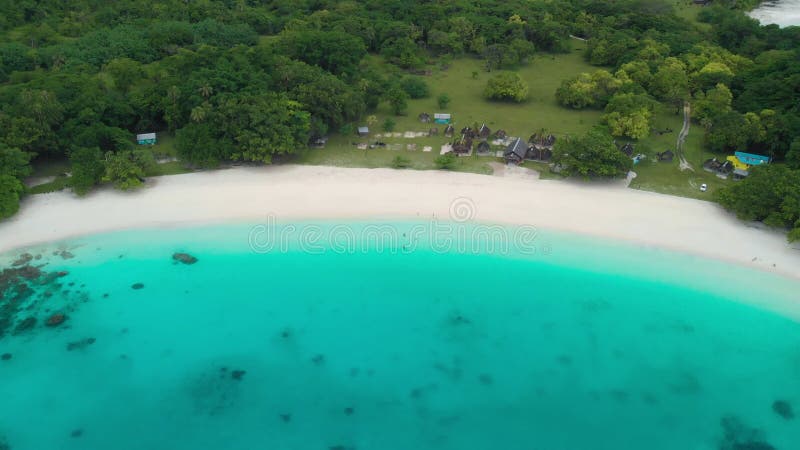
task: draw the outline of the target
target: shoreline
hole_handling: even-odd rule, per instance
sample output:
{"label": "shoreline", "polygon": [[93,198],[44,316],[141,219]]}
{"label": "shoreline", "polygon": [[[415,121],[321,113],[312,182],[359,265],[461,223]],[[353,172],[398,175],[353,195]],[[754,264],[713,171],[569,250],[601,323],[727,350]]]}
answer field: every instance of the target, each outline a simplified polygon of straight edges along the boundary
{"label": "shoreline", "polygon": [[134,192],[120,192],[106,187],[83,198],[65,191],[25,198],[18,215],[0,224],[0,253],[8,253],[21,248],[93,234],[141,228],[170,228],[265,219],[270,214],[279,222],[306,220],[416,220],[434,217],[443,221],[449,220],[452,202],[458,200],[471,206],[473,222],[507,225],[531,225],[542,229],[617,240],[720,260],[800,280],[800,249],[786,242],[785,235],[777,231],[754,227],[740,221],[714,203],[625,188],[621,183],[605,184],[568,181],[538,180],[534,174],[516,172],[498,176],[448,172],[287,165],[283,166],[245,167],[160,177],[150,180],[145,188]]}

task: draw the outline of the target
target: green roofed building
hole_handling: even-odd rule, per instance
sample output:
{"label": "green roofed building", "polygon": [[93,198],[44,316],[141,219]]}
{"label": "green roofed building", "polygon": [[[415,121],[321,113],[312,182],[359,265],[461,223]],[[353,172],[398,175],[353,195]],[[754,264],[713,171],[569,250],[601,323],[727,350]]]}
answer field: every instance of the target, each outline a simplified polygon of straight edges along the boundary
{"label": "green roofed building", "polygon": [[138,145],[154,145],[157,141],[156,137],[156,133],[146,133],[144,134],[138,134],[136,137]]}

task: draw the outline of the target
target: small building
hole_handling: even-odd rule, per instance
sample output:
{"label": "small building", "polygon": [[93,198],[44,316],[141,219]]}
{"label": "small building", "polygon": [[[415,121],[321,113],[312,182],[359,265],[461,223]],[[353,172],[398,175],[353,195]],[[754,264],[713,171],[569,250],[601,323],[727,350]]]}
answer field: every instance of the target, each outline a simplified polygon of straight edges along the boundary
{"label": "small building", "polygon": [[475,151],[479,154],[486,154],[490,153],[491,149],[490,144],[486,141],[481,141],[478,145]]}
{"label": "small building", "polygon": [[671,150],[667,150],[665,151],[657,154],[658,159],[659,161],[670,162],[674,159],[675,154]]}
{"label": "small building", "polygon": [[444,135],[447,137],[453,137],[454,133],[454,126],[451,124],[450,124],[445,128],[444,133]]}
{"label": "small building", "polygon": [[741,169],[734,168],[733,172],[733,179],[736,180],[740,180],[745,178],[749,175],[749,171]]}
{"label": "small building", "polygon": [[521,138],[517,138],[507,147],[503,154],[504,159],[508,163],[520,164],[527,158],[528,150],[528,146]]}
{"label": "small building", "polygon": [[626,143],[620,147],[619,146],[619,150],[627,156],[629,157],[633,157],[633,154],[635,149],[633,144],[629,143]]}
{"label": "small building", "polygon": [[473,145],[473,141],[471,137],[462,134],[462,138],[452,143],[452,150],[455,154],[460,155],[468,155],[472,150]]}
{"label": "small building", "polygon": [[505,139],[507,135],[507,133],[506,131],[501,129],[502,130],[497,130],[496,134],[495,132],[495,137],[498,139]]}
{"label": "small building", "polygon": [[419,117],[420,122],[424,123],[428,123],[431,121],[431,117],[429,113],[424,112],[420,114],[419,113],[418,119]]}
{"label": "small building", "polygon": [[555,136],[551,134],[547,134],[543,131],[531,135],[528,141],[533,147],[540,149],[552,149],[556,140]]}
{"label": "small building", "polygon": [[734,156],[742,163],[751,166],[755,166],[765,164],[770,164],[771,158],[767,156],[760,155],[742,152],[735,152]]}
{"label": "small building", "polygon": [[369,128],[366,126],[361,126],[357,128],[357,134],[362,137],[370,135],[369,134]]}
{"label": "small building", "polygon": [[434,116],[434,122],[438,124],[447,124],[451,123],[451,115],[448,113],[435,113]]}
{"label": "small building", "polygon": [[136,138],[138,145],[153,145],[157,143],[156,133],[146,133],[144,134],[137,134]]}
{"label": "small building", "polygon": [[488,128],[484,122],[478,130],[477,135],[482,139],[487,139],[491,134],[491,130]]}
{"label": "small building", "polygon": [[329,138],[322,136],[324,137],[317,137],[313,139],[312,138],[311,145],[313,147],[320,148],[324,148],[327,143],[328,139]]}
{"label": "small building", "polygon": [[741,179],[749,176],[749,172],[751,167],[770,163],[771,159],[766,156],[742,152],[735,152],[734,156],[729,156],[725,159],[733,166],[733,171],[734,179]]}
{"label": "small building", "polygon": [[545,162],[549,161],[552,157],[553,153],[551,149],[545,148],[538,148],[531,146],[528,150],[528,159]]}
{"label": "small building", "polygon": [[733,163],[729,161],[720,161],[715,158],[707,160],[703,163],[703,169],[708,172],[716,174],[718,178],[727,179],[730,174],[735,170]]}

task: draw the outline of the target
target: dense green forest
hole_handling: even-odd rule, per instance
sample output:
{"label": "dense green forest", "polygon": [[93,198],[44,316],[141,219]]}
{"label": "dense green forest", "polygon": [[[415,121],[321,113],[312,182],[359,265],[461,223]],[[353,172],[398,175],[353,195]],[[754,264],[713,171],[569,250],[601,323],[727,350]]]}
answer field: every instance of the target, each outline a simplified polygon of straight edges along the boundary
{"label": "dense green forest", "polygon": [[[659,0],[533,0],[434,1],[140,0],[106,1],[0,0],[0,218],[14,214],[25,191],[21,180],[31,173],[30,162],[38,158],[67,158],[71,163],[71,187],[82,194],[104,181],[125,189],[138,186],[154,162],[150,152],[133,144],[135,132],[174,132],[176,150],[183,163],[210,168],[227,161],[269,162],[288,159],[313,138],[331,133],[351,133],[355,123],[385,101],[396,114],[405,114],[407,100],[428,94],[423,75],[431,64],[456,58],[479,58],[486,71],[499,71],[486,95],[522,102],[527,95],[508,72],[527,64],[533,54],[569,52],[571,39],[586,39],[585,59],[598,70],[564,80],[555,97],[564,108],[601,110],[604,118],[592,137],[606,143],[608,136],[637,140],[651,132],[653,110],[692,104],[693,118],[705,134],[704,145],[722,158],[736,149],[765,154],[782,163],[780,176],[752,177],[722,194],[723,203],[743,216],[791,228],[800,226],[800,184],[797,170],[800,148],[800,29],[760,25],[737,9],[756,2],[717,1],[701,10],[695,22],[675,13],[689,5]],[[776,206],[767,188],[796,199]],[[618,169],[574,170],[589,175],[618,174]],[[577,137],[562,145],[589,142]]]}

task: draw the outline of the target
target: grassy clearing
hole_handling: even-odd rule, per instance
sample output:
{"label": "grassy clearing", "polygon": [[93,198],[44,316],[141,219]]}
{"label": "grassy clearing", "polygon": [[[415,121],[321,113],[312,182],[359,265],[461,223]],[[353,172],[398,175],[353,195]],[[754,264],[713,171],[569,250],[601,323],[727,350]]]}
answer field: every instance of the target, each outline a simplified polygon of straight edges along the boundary
{"label": "grassy clearing", "polygon": [[[361,167],[370,168],[391,167],[393,160],[399,156],[406,158],[410,161],[409,169],[428,170],[437,168],[434,161],[439,155],[439,149],[444,139],[426,138],[405,139],[405,143],[415,143],[418,147],[416,151],[402,150],[392,150],[380,148],[360,150],[349,143],[369,140],[355,137],[351,140],[341,136],[332,137],[325,149],[311,149],[305,150],[292,159],[295,163],[314,165],[327,165],[343,167]],[[491,174],[492,170],[488,163],[502,160],[499,158],[474,156],[458,158],[456,166],[454,170],[458,171],[485,174]],[[423,144],[428,145],[437,145],[433,151],[424,153],[421,149]]]}
{"label": "grassy clearing", "polygon": [[[387,104],[381,104],[375,114],[376,122],[369,126],[373,136],[367,137],[333,135],[325,149],[306,149],[293,160],[301,164],[330,165],[348,167],[390,167],[393,159],[399,155],[409,159],[413,169],[435,169],[434,159],[447,139],[443,136],[418,138],[387,138],[380,127],[388,117],[396,121],[395,132],[425,131],[434,126],[443,131],[444,126],[420,123],[417,118],[419,113],[448,112],[452,114],[457,130],[464,126],[485,123],[493,130],[504,129],[511,135],[525,137],[543,128],[559,137],[584,133],[601,121],[602,111],[590,110],[575,111],[559,106],[555,99],[555,91],[562,80],[583,72],[590,72],[598,69],[586,63],[582,56],[584,43],[576,42],[572,53],[563,55],[540,55],[518,72],[530,86],[530,99],[522,104],[490,102],[483,98],[483,89],[490,74],[484,71],[480,59],[456,59],[447,70],[433,68],[433,74],[425,78],[432,94],[428,98],[409,101],[408,115],[397,117],[392,114]],[[652,135],[635,143],[637,152],[649,157],[634,167],[638,177],[630,184],[633,188],[695,198],[711,199],[714,191],[728,182],[702,170],[702,161],[715,156],[701,149],[703,130],[694,124],[684,147],[684,155],[695,171],[680,171],[678,159],[670,163],[655,161],[656,153],[675,149],[677,137],[682,125],[682,115],[669,108],[665,107],[654,116]],[[479,173],[492,173],[488,163],[502,160],[498,158],[474,156],[460,159],[456,170]],[[373,142],[377,140],[391,144],[398,143],[403,145],[404,150],[369,149],[358,150],[355,144]],[[550,172],[547,164],[526,161],[523,166],[540,171],[542,178],[561,178]],[[440,93],[446,93],[453,99],[446,110],[439,111],[436,99]],[[709,187],[708,192],[699,192],[699,186],[705,182]],[[405,149],[407,144],[417,144],[416,152]],[[423,146],[434,147],[431,153],[420,152]],[[382,62],[374,57],[371,62],[379,66]],[[660,135],[655,131],[673,130]]]}
{"label": "grassy clearing", "polygon": [[[388,167],[397,155],[409,158],[414,169],[435,169],[434,159],[439,155],[441,146],[450,140],[443,136],[414,138],[386,137],[381,127],[388,117],[395,121],[395,132],[426,132],[435,126],[443,133],[445,125],[419,123],[418,114],[423,113],[446,112],[452,114],[455,128],[485,123],[494,131],[504,129],[511,135],[527,138],[530,134],[543,128],[560,137],[584,132],[599,122],[601,113],[597,111],[574,111],[559,107],[555,99],[555,90],[563,79],[595,68],[585,63],[582,57],[583,45],[578,45],[570,55],[540,55],[519,71],[530,87],[530,99],[522,104],[490,102],[483,97],[483,91],[489,75],[483,68],[482,61],[468,58],[456,60],[445,70],[435,68],[432,75],[424,78],[430,88],[430,96],[424,99],[410,100],[407,116],[393,116],[388,104],[382,103],[374,113],[376,121],[369,126],[373,136],[365,137],[333,135],[324,149],[307,149],[292,160],[300,164],[329,165],[348,167]],[[477,173],[492,173],[488,163],[502,160],[498,158],[472,156],[460,158],[456,170]],[[373,142],[377,140],[390,144],[402,144],[404,150],[371,149],[358,151],[355,144]],[[436,98],[444,92],[452,99],[449,106],[443,110],[438,109]],[[534,163],[526,164],[541,171],[547,168]],[[416,151],[407,150],[408,144],[416,144]],[[424,146],[432,147],[432,152],[421,152]],[[383,64],[373,57],[372,64]],[[500,145],[492,150],[503,150]]]}
{"label": "grassy clearing", "polygon": [[[684,148],[684,156],[694,170],[680,171],[678,158],[670,162],[655,162],[656,153],[669,149],[674,151],[678,134],[682,126],[682,116],[669,111],[663,111],[655,116],[653,123],[655,130],[663,130],[670,129],[674,131],[660,135],[654,133],[636,143],[636,152],[645,154],[649,157],[634,167],[637,177],[630,183],[632,188],[706,200],[712,200],[714,191],[731,183],[732,181],[720,179],[713,174],[706,172],[702,169],[702,164],[705,160],[720,156],[704,150],[702,146],[703,135],[704,131],[698,124],[692,124]],[[702,192],[698,189],[702,183],[708,184],[708,192]]]}

